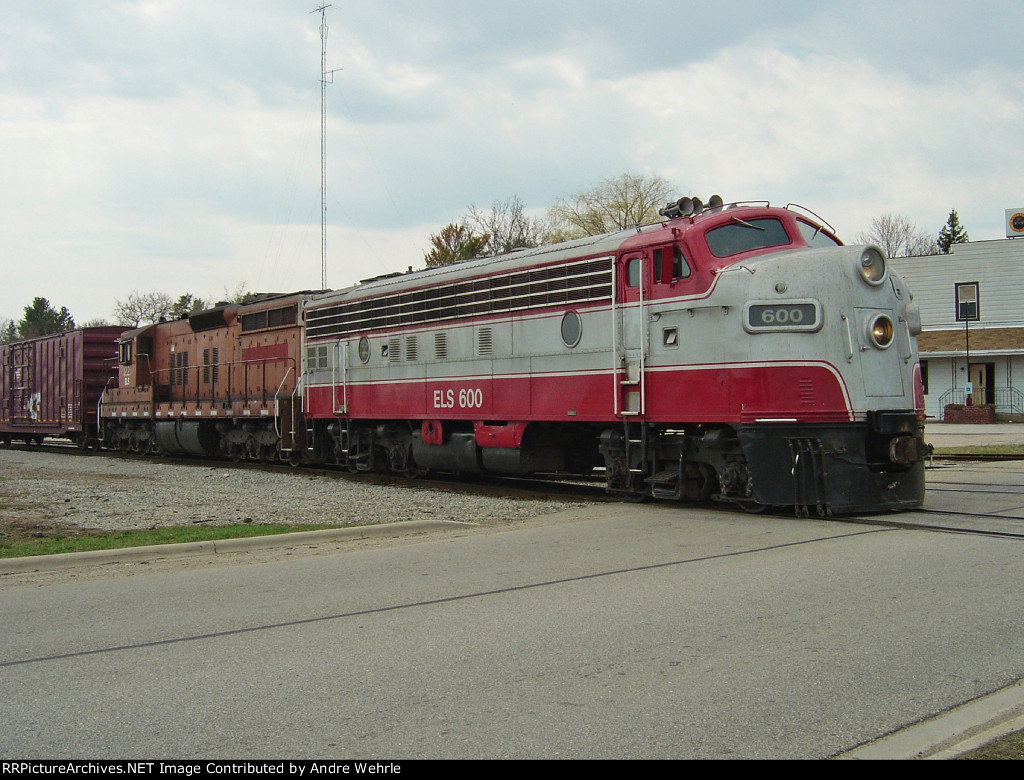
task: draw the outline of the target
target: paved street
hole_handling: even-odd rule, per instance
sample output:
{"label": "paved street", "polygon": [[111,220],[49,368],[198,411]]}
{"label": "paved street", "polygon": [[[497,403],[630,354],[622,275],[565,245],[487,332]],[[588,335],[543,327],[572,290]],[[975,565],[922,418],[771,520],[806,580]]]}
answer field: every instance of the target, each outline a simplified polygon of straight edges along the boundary
{"label": "paved street", "polygon": [[[1,590],[0,755],[8,757],[579,758],[827,758],[1024,678],[1024,547],[1016,540],[648,505],[609,504],[497,533],[439,535],[415,543],[265,563]],[[1002,467],[976,482],[1021,484],[1019,467]]]}

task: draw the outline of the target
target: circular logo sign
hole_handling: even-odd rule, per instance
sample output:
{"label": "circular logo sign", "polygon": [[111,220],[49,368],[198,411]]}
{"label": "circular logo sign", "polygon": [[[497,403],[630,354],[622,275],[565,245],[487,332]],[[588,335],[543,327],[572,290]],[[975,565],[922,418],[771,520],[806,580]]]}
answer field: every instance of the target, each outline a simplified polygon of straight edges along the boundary
{"label": "circular logo sign", "polygon": [[1024,213],[1019,212],[1012,215],[1009,220],[1009,227],[1016,233],[1024,233]]}

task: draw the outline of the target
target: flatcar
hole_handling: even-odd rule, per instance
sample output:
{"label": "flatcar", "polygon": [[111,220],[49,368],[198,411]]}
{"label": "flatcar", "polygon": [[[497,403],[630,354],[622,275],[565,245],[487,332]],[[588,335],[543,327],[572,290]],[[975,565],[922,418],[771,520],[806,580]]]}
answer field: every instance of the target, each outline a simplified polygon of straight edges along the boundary
{"label": "flatcar", "polygon": [[116,358],[118,377],[103,393],[100,408],[101,433],[104,446],[127,452],[223,456],[235,459],[276,460],[299,447],[305,429],[298,392],[301,369],[300,315],[306,292],[283,295],[266,294],[245,305],[225,304],[179,319],[157,323],[124,332],[118,340]]}
{"label": "flatcar", "polygon": [[915,337],[921,330],[920,313],[907,287],[875,246],[845,246],[824,222],[802,207],[684,199],[666,206],[658,223],[614,233],[375,280],[304,300],[301,395],[305,430],[290,459],[339,463],[353,470],[518,474],[543,472],[602,473],[609,491],[633,499],[718,500],[756,511],[779,505],[824,514],[919,508],[924,496],[923,398]]}
{"label": "flatcar", "polygon": [[46,437],[66,438],[84,449],[99,446],[97,403],[109,379],[116,374],[117,339],[124,329],[117,327],[90,327],[0,345],[0,444],[9,445],[15,440],[38,444]]}

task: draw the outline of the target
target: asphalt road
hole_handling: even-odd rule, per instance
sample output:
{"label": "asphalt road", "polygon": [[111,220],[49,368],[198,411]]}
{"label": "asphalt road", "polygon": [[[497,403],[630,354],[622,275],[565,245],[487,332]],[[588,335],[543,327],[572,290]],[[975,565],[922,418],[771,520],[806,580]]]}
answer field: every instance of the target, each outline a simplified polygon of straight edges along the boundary
{"label": "asphalt road", "polygon": [[416,543],[238,566],[178,570],[149,575],[0,590],[0,756],[7,758],[827,758],[1024,679],[1024,548],[1020,541],[659,506],[597,505],[546,523],[526,523],[506,531],[429,536]]}

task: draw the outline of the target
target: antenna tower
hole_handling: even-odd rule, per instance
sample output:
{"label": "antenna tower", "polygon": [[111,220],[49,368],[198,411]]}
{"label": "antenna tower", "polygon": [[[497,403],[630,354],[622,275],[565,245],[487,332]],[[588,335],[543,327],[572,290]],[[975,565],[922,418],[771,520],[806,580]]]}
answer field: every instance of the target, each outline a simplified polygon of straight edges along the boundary
{"label": "antenna tower", "polygon": [[327,290],[326,231],[327,210],[326,203],[326,187],[327,181],[326,170],[326,85],[333,82],[333,75],[338,69],[327,71],[326,66],[326,42],[328,34],[328,27],[326,23],[326,9],[332,6],[325,3],[309,13],[321,13],[320,35],[321,39],[321,188],[321,289]]}

